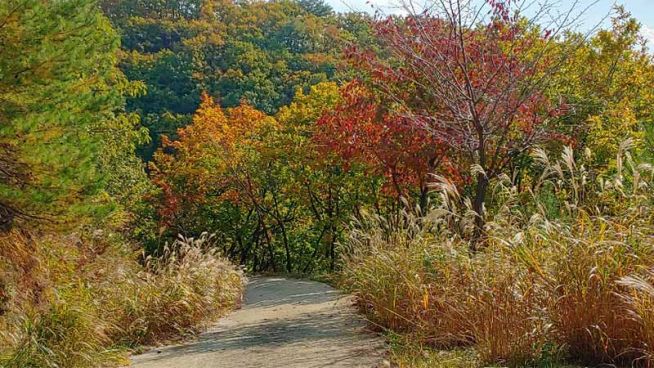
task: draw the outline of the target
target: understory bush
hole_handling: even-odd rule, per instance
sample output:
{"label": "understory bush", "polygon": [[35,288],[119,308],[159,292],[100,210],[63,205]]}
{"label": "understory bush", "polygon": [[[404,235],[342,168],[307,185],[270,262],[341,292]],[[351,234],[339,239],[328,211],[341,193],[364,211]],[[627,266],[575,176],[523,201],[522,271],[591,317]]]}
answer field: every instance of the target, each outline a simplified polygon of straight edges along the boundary
{"label": "understory bush", "polygon": [[472,227],[469,202],[445,181],[438,185],[442,194],[441,205],[422,218],[405,212],[391,219],[368,215],[352,226],[343,262],[341,283],[357,295],[360,308],[379,326],[408,335],[416,341],[442,349],[471,348],[482,363],[515,366],[546,365],[553,362],[566,361],[588,364],[609,364],[650,366],[654,364],[654,225],[652,218],[651,166],[636,164],[628,153],[629,144],[624,144],[609,175],[596,175],[594,168],[584,166],[583,157],[575,160],[572,150],[566,148],[560,160],[553,162],[541,151],[534,152],[536,178],[521,190],[508,177],[494,184],[491,206],[487,209],[488,223],[481,250],[473,252],[466,230]]}
{"label": "understory bush", "polygon": [[181,238],[168,246],[163,254],[139,263],[137,255],[125,249],[121,239],[112,234],[96,233],[90,236],[34,236],[23,232],[13,231],[0,239],[0,367],[90,367],[123,364],[125,360],[125,349],[147,344],[153,344],[195,332],[206,324],[230,310],[240,301],[243,283],[242,272],[211,250],[210,237],[205,234],[198,239]]}

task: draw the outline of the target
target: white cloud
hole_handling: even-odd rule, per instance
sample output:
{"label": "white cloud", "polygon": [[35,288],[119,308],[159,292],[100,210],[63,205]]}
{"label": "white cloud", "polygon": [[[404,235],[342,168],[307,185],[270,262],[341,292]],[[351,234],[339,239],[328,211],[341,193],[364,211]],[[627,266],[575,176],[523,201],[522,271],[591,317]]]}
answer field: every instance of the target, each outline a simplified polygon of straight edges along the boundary
{"label": "white cloud", "polygon": [[647,25],[643,25],[641,29],[641,33],[646,40],[647,40],[649,48],[654,48],[654,28],[651,27]]}

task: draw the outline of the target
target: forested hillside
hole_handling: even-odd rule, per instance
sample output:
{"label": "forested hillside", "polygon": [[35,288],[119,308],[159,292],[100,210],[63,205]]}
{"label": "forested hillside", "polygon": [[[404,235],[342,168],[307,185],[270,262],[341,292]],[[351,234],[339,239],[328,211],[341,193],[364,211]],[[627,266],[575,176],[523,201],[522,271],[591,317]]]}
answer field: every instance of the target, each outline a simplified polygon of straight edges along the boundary
{"label": "forested hillside", "polygon": [[[442,366],[456,360],[462,366],[551,366],[558,363],[648,365],[654,363],[654,259],[652,213],[654,169],[654,59],[641,34],[641,26],[623,7],[615,6],[609,21],[594,28],[579,26],[589,7],[572,4],[541,4],[525,10],[526,1],[429,1],[423,6],[403,1],[400,15],[336,13],[322,0],[233,1],[223,0],[8,0],[0,3],[0,367],[87,367],[122,364],[128,350],[194,333],[239,303],[243,271],[331,276],[358,298],[360,308],[374,323],[420,351],[394,357],[400,365]],[[431,357],[422,347],[446,350]]]}
{"label": "forested hillside", "polygon": [[154,143],[142,149],[143,158],[150,159],[153,151],[158,148],[161,134],[175,135],[177,129],[188,124],[200,103],[201,94],[205,92],[220,99],[221,107],[235,107],[245,101],[264,113],[273,114],[291,102],[297,88],[305,89],[320,82],[336,79],[338,61],[342,45],[356,36],[346,30],[347,22],[359,20],[357,16],[336,16],[330,7],[318,1],[237,3],[212,1],[169,1],[162,4],[154,1],[123,1],[112,0],[101,2],[101,7],[114,26],[121,33],[123,56],[120,67],[129,79],[143,81],[149,93],[128,99],[127,109],[139,114],[144,125],[149,128]]}

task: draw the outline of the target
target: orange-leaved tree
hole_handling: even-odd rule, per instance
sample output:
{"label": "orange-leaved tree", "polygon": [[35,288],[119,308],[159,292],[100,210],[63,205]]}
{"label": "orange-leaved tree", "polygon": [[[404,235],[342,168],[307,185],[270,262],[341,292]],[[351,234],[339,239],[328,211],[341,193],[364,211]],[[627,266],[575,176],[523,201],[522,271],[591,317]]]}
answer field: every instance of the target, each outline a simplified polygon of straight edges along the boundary
{"label": "orange-leaved tree", "polygon": [[163,148],[156,153],[154,162],[151,166],[155,182],[162,190],[163,197],[159,210],[163,225],[184,233],[194,211],[204,204],[218,200],[240,201],[252,199],[256,189],[252,180],[252,161],[264,151],[265,136],[277,129],[278,125],[274,119],[246,104],[237,107],[224,110],[209,96],[204,94],[199,108],[193,118],[192,124],[178,131],[179,139],[171,142],[168,138],[163,138]]}

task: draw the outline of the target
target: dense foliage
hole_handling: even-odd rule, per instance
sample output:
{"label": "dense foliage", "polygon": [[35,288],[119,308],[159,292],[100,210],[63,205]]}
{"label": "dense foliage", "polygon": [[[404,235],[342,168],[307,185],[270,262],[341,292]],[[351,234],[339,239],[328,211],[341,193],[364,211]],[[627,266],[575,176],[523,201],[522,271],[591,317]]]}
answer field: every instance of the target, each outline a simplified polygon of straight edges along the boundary
{"label": "dense foliage", "polygon": [[119,360],[114,352],[191,332],[237,303],[242,275],[225,258],[252,272],[316,273],[338,271],[374,321],[421,344],[464,351],[466,366],[481,364],[538,365],[564,360],[616,364],[654,364],[652,333],[652,160],[654,156],[654,61],[641,36],[639,23],[618,6],[608,27],[584,34],[576,27],[584,9],[574,8],[559,19],[547,19],[548,11],[520,13],[524,1],[431,2],[419,10],[407,2],[403,15],[337,14],[322,0],[229,1],[225,0],[24,0],[0,2],[0,365],[22,367],[93,366]]}
{"label": "dense foliage", "polygon": [[[153,179],[162,190],[149,219],[158,223],[158,235],[150,237],[150,249],[156,249],[164,238],[178,233],[197,234],[207,228],[219,230],[229,256],[256,271],[265,269],[303,272],[334,265],[337,244],[343,239],[343,227],[364,208],[373,209],[379,214],[394,214],[407,206],[424,211],[438,198],[430,194],[435,174],[456,184],[463,202],[469,199],[476,221],[472,228],[459,228],[459,236],[477,239],[470,244],[475,249],[483,245],[486,219],[495,199],[488,193],[491,183],[504,175],[514,176],[521,187],[528,185],[534,176],[529,151],[539,145],[555,152],[567,144],[596,152],[593,164],[612,171],[619,141],[634,139],[636,155],[647,157],[651,140],[649,98],[653,70],[651,56],[640,46],[639,25],[618,7],[611,28],[591,36],[574,32],[572,20],[549,30],[514,14],[501,2],[488,5],[489,23],[459,24],[456,16],[444,20],[438,15],[379,18],[374,20],[343,16],[338,17],[345,60],[338,74],[347,79],[340,85],[322,82],[307,90],[298,85],[292,104],[272,110],[243,94],[241,104],[223,98],[224,93],[207,88],[207,96],[188,126],[168,135],[151,165]],[[331,29],[326,17],[324,33]],[[327,60],[331,51],[322,52]]]}
{"label": "dense foliage", "polygon": [[164,137],[164,147],[156,153],[152,164],[153,180],[161,189],[158,213],[162,226],[172,233],[193,234],[207,228],[218,230],[224,253],[255,271],[267,270],[305,273],[311,271],[335,267],[336,245],[350,216],[366,203],[373,201],[378,190],[378,179],[366,177],[361,169],[342,170],[342,161],[328,154],[324,156],[314,140],[317,127],[314,123],[323,111],[331,109],[339,98],[339,88],[333,83],[322,83],[313,87],[307,96],[298,89],[295,101],[272,117],[246,104],[234,108],[222,109],[206,94],[190,125],[178,131],[179,140],[171,141]]}
{"label": "dense foliage", "polygon": [[[139,120],[124,111],[125,97],[139,92],[139,83],[129,83],[116,66],[119,43],[116,34],[91,1],[81,0],[47,4],[40,1],[4,2],[0,9],[0,36],[2,51],[0,57],[0,153],[0,228],[9,228],[14,219],[40,218],[59,221],[104,216],[117,204],[105,195],[117,187],[131,186],[138,192],[138,180],[145,180],[139,162],[129,155],[145,133],[134,128]],[[118,197],[130,197],[126,190]],[[107,174],[111,171],[116,174],[112,177]]]}
{"label": "dense foliage", "polygon": [[191,114],[199,107],[201,92],[206,92],[218,98],[224,107],[236,107],[244,100],[259,110],[271,114],[290,102],[297,88],[305,89],[314,84],[335,78],[337,58],[346,31],[329,7],[319,1],[232,2],[211,0],[158,2],[129,0],[103,0],[100,4],[121,34],[123,51],[121,67],[129,79],[143,81],[149,93],[128,99],[127,109],[139,114],[151,133],[154,143],[141,151],[147,159],[159,145],[159,135],[164,134],[173,135],[176,129],[189,123]]}
{"label": "dense foliage", "polygon": [[155,259],[139,259],[139,246],[130,240],[136,211],[145,207],[142,198],[154,188],[148,181],[143,163],[135,154],[136,147],[147,140],[147,131],[139,126],[139,115],[126,112],[126,101],[143,93],[143,82],[128,80],[119,68],[119,37],[93,0],[44,1],[1,1],[0,11],[0,367],[89,367],[123,364],[125,348],[172,338],[195,331],[208,321],[230,310],[239,300],[242,287],[241,272],[212,250],[206,236],[199,240],[183,238],[173,242]]}

